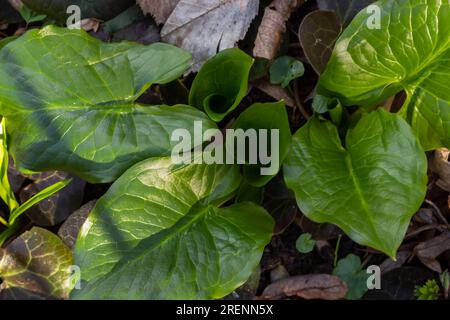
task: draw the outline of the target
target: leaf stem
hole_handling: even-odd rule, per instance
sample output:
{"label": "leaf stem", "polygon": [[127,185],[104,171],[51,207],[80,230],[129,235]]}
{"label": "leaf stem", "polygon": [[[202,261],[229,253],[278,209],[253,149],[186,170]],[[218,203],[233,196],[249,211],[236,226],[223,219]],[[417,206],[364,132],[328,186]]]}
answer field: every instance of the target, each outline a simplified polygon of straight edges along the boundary
{"label": "leaf stem", "polygon": [[338,253],[340,245],[340,243],[342,235],[339,235],[338,238],[335,249],[334,253],[334,257],[333,266],[336,267],[338,258]]}

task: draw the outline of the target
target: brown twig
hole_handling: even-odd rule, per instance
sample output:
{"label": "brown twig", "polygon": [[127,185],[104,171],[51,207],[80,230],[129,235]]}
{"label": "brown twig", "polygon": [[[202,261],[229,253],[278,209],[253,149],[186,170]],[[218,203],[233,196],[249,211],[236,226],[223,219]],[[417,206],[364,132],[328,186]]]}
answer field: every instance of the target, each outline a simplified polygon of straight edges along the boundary
{"label": "brown twig", "polygon": [[294,99],[297,107],[305,119],[308,120],[310,119],[310,116],[306,110],[301,102],[300,98],[299,93],[298,81],[294,81],[293,91],[294,95]]}
{"label": "brown twig", "polygon": [[425,200],[425,204],[426,203],[432,207],[437,216],[442,222],[442,223],[446,225],[446,227],[450,229],[450,225],[449,223],[440,210],[433,202],[429,200]]}

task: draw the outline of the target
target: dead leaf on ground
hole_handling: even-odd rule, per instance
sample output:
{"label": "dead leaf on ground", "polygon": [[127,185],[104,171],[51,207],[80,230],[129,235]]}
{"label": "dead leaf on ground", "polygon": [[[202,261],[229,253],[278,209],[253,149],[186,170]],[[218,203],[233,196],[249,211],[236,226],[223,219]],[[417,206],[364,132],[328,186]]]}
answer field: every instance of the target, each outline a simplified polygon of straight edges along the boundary
{"label": "dead leaf on ground", "polygon": [[312,299],[334,300],[343,299],[347,292],[347,285],[340,279],[338,277],[326,274],[313,274],[309,275],[303,275],[292,277],[275,282],[266,287],[259,299],[265,300],[274,299],[280,299],[286,297],[296,296],[307,300]]}
{"label": "dead leaf on ground", "polygon": [[289,19],[292,13],[306,1],[304,0],[275,0],[265,9],[263,18],[258,30],[253,51],[253,56],[272,60],[276,57],[281,43],[282,35],[286,30],[286,23]]}
{"label": "dead leaf on ground", "polygon": [[440,263],[435,259],[440,255],[446,251],[450,249],[450,232],[446,232],[430,240],[423,242],[419,243],[414,249],[414,253],[419,259],[422,263],[430,269],[439,273],[442,273],[442,269]]}
{"label": "dead leaf on ground", "polygon": [[88,32],[88,31],[92,31],[97,32],[99,28],[100,24],[100,21],[96,19],[91,18],[87,18],[80,21],[80,25],[81,29],[82,29]]}
{"label": "dead leaf on ground", "polygon": [[254,83],[254,86],[268,95],[272,97],[276,100],[284,100],[286,105],[290,107],[294,107],[295,103],[294,99],[290,96],[286,89],[285,89],[278,85],[273,85],[266,79],[263,80],[258,80],[258,81]]}
{"label": "dead leaf on ground", "polygon": [[430,164],[430,169],[440,177],[435,184],[445,191],[450,192],[450,164],[449,160],[450,150],[443,148],[435,150],[433,157]]}
{"label": "dead leaf on ground", "polygon": [[148,13],[152,15],[155,19],[156,23],[161,24],[165,23],[170,15],[173,11],[180,0],[139,0],[137,1],[141,8],[144,13]]}
{"label": "dead leaf on ground", "polygon": [[[27,216],[37,225],[42,226],[53,226],[62,222],[81,205],[84,193],[85,181],[84,181],[77,177],[73,177],[71,183],[55,194],[50,197],[43,200],[26,211]],[[22,189],[20,193],[20,199],[22,203],[26,201],[42,190],[60,181],[70,178],[71,176],[65,172],[53,171],[27,176],[34,182]]]}
{"label": "dead leaf on ground", "polygon": [[318,10],[310,13],[304,18],[299,28],[299,39],[305,54],[311,65],[317,74],[321,74],[324,70],[331,56],[334,45],[341,31],[341,26],[337,17],[334,12],[328,11],[322,11]]}
{"label": "dead leaf on ground", "polygon": [[259,4],[259,0],[184,0],[179,2],[172,13],[167,20],[161,32],[162,39],[166,42],[173,44],[186,50],[193,54],[194,65],[191,70],[198,71],[204,61],[215,55],[219,51],[234,47],[236,42],[244,38],[251,23],[258,12]]}
{"label": "dead leaf on ground", "polygon": [[381,273],[384,274],[395,269],[402,267],[405,262],[409,259],[412,254],[410,251],[399,251],[397,254],[397,260],[395,261],[390,258],[387,258],[380,266]]}

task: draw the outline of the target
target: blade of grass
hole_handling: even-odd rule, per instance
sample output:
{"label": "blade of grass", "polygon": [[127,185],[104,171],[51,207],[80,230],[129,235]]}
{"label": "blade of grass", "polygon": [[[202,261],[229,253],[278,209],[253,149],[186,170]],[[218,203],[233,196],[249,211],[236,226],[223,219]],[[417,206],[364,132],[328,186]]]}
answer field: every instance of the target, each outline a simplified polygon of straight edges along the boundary
{"label": "blade of grass", "polygon": [[58,182],[53,185],[46,188],[40,192],[35,195],[24,203],[19,207],[12,211],[9,218],[8,224],[13,225],[17,218],[26,211],[33,206],[39,202],[51,196],[66,186],[71,182],[71,178],[63,181]]}

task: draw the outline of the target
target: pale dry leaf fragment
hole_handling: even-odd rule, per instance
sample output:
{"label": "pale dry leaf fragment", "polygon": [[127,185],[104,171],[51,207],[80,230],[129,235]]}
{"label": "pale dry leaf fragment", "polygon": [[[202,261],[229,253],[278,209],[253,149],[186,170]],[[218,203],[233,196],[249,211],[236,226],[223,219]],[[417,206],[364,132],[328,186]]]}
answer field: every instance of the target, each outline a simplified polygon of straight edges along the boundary
{"label": "pale dry leaf fragment", "polygon": [[100,21],[96,19],[91,18],[87,18],[80,21],[80,25],[81,29],[82,29],[88,32],[88,31],[92,31],[97,32],[99,28],[100,24]]}
{"label": "pale dry leaf fragment", "polygon": [[437,186],[446,191],[450,192],[450,164],[449,160],[450,150],[443,148],[435,150],[433,157],[430,164],[430,169],[440,177],[436,182]]}
{"label": "pale dry leaf fragment", "polygon": [[296,276],[284,279],[271,284],[267,287],[265,289],[259,299],[265,300],[274,299],[280,299],[286,297],[296,296],[307,300],[312,299],[335,300],[342,299],[346,296],[347,290],[347,285],[339,278],[335,276],[326,274],[311,274],[309,275],[304,275]]}
{"label": "pale dry leaf fragment", "polygon": [[153,16],[157,24],[161,24],[165,23],[170,15],[173,11],[180,0],[137,0],[138,3],[145,14],[149,13]]}
{"label": "pale dry leaf fragment", "polygon": [[258,57],[265,58],[272,61],[276,56],[281,43],[282,35],[286,30],[286,23],[289,19],[292,13],[306,1],[304,0],[275,0],[265,9],[263,18],[258,30],[253,51],[253,56]]}
{"label": "pale dry leaf fragment", "polygon": [[181,0],[176,7],[168,19],[161,32],[163,41],[173,44],[186,50],[192,53],[194,62],[191,71],[198,71],[204,61],[215,55],[219,51],[234,47],[237,42],[245,37],[250,24],[258,12],[259,4],[259,0]]}
{"label": "pale dry leaf fragment", "polygon": [[18,11],[20,11],[23,6],[23,4],[21,0],[8,0],[12,7],[13,7]]}
{"label": "pale dry leaf fragment", "polygon": [[414,252],[421,262],[430,269],[439,273],[442,273],[442,269],[440,263],[435,259],[440,255],[446,251],[450,249],[450,233],[446,232],[430,240],[420,243],[414,248]]}

